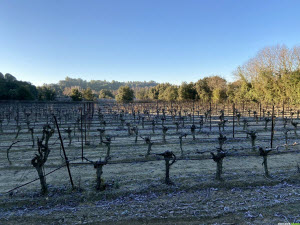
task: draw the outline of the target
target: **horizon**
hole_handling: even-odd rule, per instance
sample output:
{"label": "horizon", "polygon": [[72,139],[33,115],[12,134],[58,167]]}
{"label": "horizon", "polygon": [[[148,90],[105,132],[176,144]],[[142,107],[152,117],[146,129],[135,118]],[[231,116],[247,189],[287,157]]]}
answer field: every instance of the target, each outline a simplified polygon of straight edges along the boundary
{"label": "horizon", "polygon": [[[158,82],[154,80],[129,80],[125,81],[119,80],[108,80],[102,79],[104,80],[98,79],[84,79],[81,77],[76,78],[67,76],[64,78],[54,83],[44,83],[40,85],[37,85],[31,82],[31,81],[19,79],[20,78],[14,75],[15,74],[8,73],[15,77],[18,81],[28,82],[38,87],[45,85],[53,85],[57,84],[61,81],[63,81],[67,78],[76,79],[82,79],[82,80],[87,82],[96,81],[104,81],[109,82],[111,83],[112,81],[121,82],[125,82],[123,83],[130,82],[154,82],[158,84],[168,83],[174,85],[180,86],[183,82],[190,83],[192,82],[193,83],[197,82],[199,80],[187,82],[188,81],[182,81],[182,82],[178,84],[166,81],[167,82]],[[206,77],[218,76],[225,79],[224,77],[217,75],[212,75],[210,76],[205,76],[200,79],[202,79]],[[235,81],[237,80],[232,81],[228,81],[226,78],[227,83],[231,83]],[[0,71],[4,76],[7,73],[4,73]]]}
{"label": "horizon", "polygon": [[288,1],[283,3],[279,1],[266,2],[256,1],[243,2],[229,1],[212,1],[208,2],[191,0],[187,3],[182,1],[139,1],[135,0],[127,1],[94,1],[84,2],[67,0],[56,2],[42,2],[34,0],[23,2],[3,1],[1,6],[0,23],[2,35],[0,35],[0,72],[4,73],[10,73],[18,79],[30,82],[35,85],[40,86],[46,84],[57,83],[66,77],[79,78],[86,80],[101,80],[126,82],[131,81],[148,81],[152,80],[159,83],[169,83],[178,85],[185,81],[189,83],[210,76],[218,75],[230,82],[236,80],[232,74],[236,68],[255,56],[258,51],[264,47],[283,44],[290,47],[300,44],[298,39],[300,32],[296,29],[300,16],[297,10],[300,5],[299,1]]}

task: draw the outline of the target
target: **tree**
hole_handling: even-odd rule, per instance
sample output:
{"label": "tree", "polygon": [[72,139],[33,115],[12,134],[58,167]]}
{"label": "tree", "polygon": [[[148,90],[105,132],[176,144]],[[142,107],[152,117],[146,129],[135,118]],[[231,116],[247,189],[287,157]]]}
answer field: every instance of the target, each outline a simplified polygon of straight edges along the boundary
{"label": "tree", "polygon": [[92,88],[88,88],[84,90],[83,89],[82,96],[86,101],[92,101],[96,98],[95,97],[91,89]]}
{"label": "tree", "polygon": [[236,97],[239,90],[241,86],[241,80],[238,80],[234,82],[228,84],[226,93],[227,97],[228,100],[232,103],[236,101]]}
{"label": "tree", "polygon": [[37,90],[35,86],[28,82],[19,81],[12,75],[8,73],[6,73],[4,77],[2,73],[0,73],[0,100],[32,100],[36,98],[37,96]]}
{"label": "tree", "polygon": [[148,94],[148,90],[145,88],[141,88],[137,91],[136,95],[137,99],[141,100],[145,100],[149,98]]}
{"label": "tree", "polygon": [[281,84],[281,88],[279,90],[281,98],[281,101],[285,101],[289,100],[294,104],[299,104],[300,102],[300,69],[295,71],[283,74],[280,84]]}
{"label": "tree", "polygon": [[44,101],[51,101],[55,100],[56,96],[56,91],[54,89],[47,85],[42,85],[44,86],[38,87],[38,99]]}
{"label": "tree", "polygon": [[34,94],[33,94],[28,86],[21,86],[16,90],[17,94],[17,99],[20,100],[34,100],[35,98]]}
{"label": "tree", "polygon": [[210,92],[212,92],[207,82],[207,79],[203,78],[205,79],[201,79],[196,82],[195,87],[198,97],[202,100],[206,102],[210,101],[212,93]]}
{"label": "tree", "polygon": [[193,83],[192,82],[188,84],[185,82],[183,82],[180,87],[178,91],[179,99],[180,100],[192,100],[196,99],[197,95],[197,93]]}
{"label": "tree", "polygon": [[213,102],[218,103],[224,102],[225,101],[227,96],[225,90],[226,89],[216,88],[213,90],[212,97]]}
{"label": "tree", "polygon": [[8,73],[6,73],[5,76],[6,81],[9,82],[14,82],[18,80],[12,75]]}
{"label": "tree", "polygon": [[58,85],[62,91],[66,88],[77,87],[81,89],[85,89],[89,87],[95,92],[99,92],[103,89],[107,89],[113,92],[113,91],[117,91],[119,87],[124,86],[128,86],[134,90],[135,91],[141,88],[148,87],[152,87],[158,85],[158,83],[151,81],[146,82],[146,81],[141,82],[139,81],[132,81],[124,82],[114,81],[114,80],[110,82],[105,80],[94,80],[88,81],[78,78],[78,79],[67,77],[63,80],[59,81]]}
{"label": "tree", "polygon": [[172,85],[168,83],[163,83],[161,84],[160,84],[156,86],[158,93],[158,99],[161,100],[166,100],[166,92],[164,91],[168,90],[166,89]]}
{"label": "tree", "polygon": [[178,87],[173,85],[172,86],[168,86],[163,93],[163,95],[162,99],[168,101],[176,101],[178,98]]}
{"label": "tree", "polygon": [[9,89],[8,94],[8,99],[13,100],[17,100],[18,98],[17,99],[18,96],[17,89]]}
{"label": "tree", "polygon": [[217,88],[223,89],[226,88],[227,82],[224,78],[219,77],[221,76],[214,75],[216,76],[212,76],[204,78],[203,81],[204,79],[206,83],[210,89],[212,91]]}
{"label": "tree", "polygon": [[134,98],[134,91],[128,86],[121,86],[118,90],[118,92],[116,96],[116,98],[117,102],[121,102],[125,103],[132,102]]}
{"label": "tree", "polygon": [[243,65],[238,68],[235,74],[241,82],[241,87],[237,96],[239,100],[247,100],[274,103],[280,103],[289,101],[296,103],[300,99],[296,97],[298,92],[299,86],[297,80],[297,76],[299,80],[300,56],[300,47],[296,46],[291,49],[288,48],[284,45],[278,45],[274,46],[266,47],[259,51],[256,56],[250,59]]}
{"label": "tree", "polygon": [[152,100],[157,100],[159,95],[159,91],[157,86],[153,87],[151,87],[148,92],[148,97]]}
{"label": "tree", "polygon": [[106,89],[102,89],[99,94],[99,98],[102,99],[113,99],[114,97],[114,96],[110,90]]}
{"label": "tree", "polygon": [[73,88],[71,92],[70,98],[71,97],[73,101],[82,101],[82,94],[79,90],[78,88]]}

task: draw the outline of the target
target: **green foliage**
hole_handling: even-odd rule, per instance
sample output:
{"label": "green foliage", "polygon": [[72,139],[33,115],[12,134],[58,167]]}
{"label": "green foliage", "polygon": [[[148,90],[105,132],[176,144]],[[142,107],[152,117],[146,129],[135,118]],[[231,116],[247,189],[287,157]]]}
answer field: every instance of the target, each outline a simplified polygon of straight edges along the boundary
{"label": "green foliage", "polygon": [[159,91],[157,86],[153,87],[151,87],[148,92],[148,95],[149,99],[153,100],[157,100],[159,96]]}
{"label": "green foliage", "polygon": [[96,98],[95,97],[91,89],[92,88],[88,88],[82,91],[82,96],[84,100],[88,101],[92,101]]}
{"label": "green foliage", "polygon": [[197,92],[193,83],[192,82],[188,84],[185,82],[183,82],[180,87],[178,91],[179,100],[193,100],[197,98]]}
{"label": "green foliage", "polygon": [[88,81],[78,78],[80,79],[69,78],[71,77],[67,77],[63,80],[59,81],[58,85],[63,91],[66,87],[69,88],[74,87],[78,87],[81,89],[87,89],[88,87],[92,89],[93,91],[98,92],[102,90],[103,89],[107,89],[111,91],[116,91],[122,86],[128,86],[133,89],[137,89],[147,87],[152,87],[157,85],[159,84],[153,81],[146,82],[146,81],[143,82],[137,81],[119,82],[114,80],[110,82],[105,80],[94,80]]}
{"label": "green foliage", "polygon": [[196,82],[195,87],[198,97],[202,100],[206,102],[210,101],[212,95],[211,91],[212,92],[209,86],[208,87],[207,79],[203,78],[205,79],[201,79]]}
{"label": "green foliage", "polygon": [[276,103],[289,102],[293,104],[298,104],[300,100],[299,97],[300,63],[300,47],[294,47],[290,49],[283,45],[279,45],[275,46],[267,47],[259,51],[257,55],[242,66],[237,68],[235,74],[240,82],[241,83],[240,87],[236,89],[235,98],[236,101],[251,101],[269,103]]}
{"label": "green foliage", "polygon": [[42,85],[44,86],[38,87],[38,100],[47,101],[51,101],[55,100],[56,96],[56,91],[51,87],[47,85]]}
{"label": "green foliage", "polygon": [[300,70],[296,70],[289,73],[284,73],[281,77],[280,82],[277,82],[277,86],[279,86],[278,91],[280,92],[281,100],[282,101],[286,101],[290,100],[292,103],[296,104],[300,104]]}
{"label": "green foliage", "polygon": [[241,102],[245,101],[247,102],[252,101],[256,101],[257,97],[257,93],[254,93],[253,90],[252,84],[249,82],[247,80],[241,71],[239,67],[238,69],[238,73],[239,79],[236,83],[237,84],[239,84],[235,86],[235,91],[233,100],[236,102]]}
{"label": "green foliage", "polygon": [[70,97],[71,97],[73,101],[82,101],[82,94],[78,88],[73,88],[71,91],[71,93]]}
{"label": "green foliage", "polygon": [[165,90],[163,94],[163,98],[162,99],[166,101],[176,101],[178,98],[178,87],[176,86],[168,86]]}
{"label": "green foliage", "polygon": [[28,82],[18,81],[15,77],[8,73],[4,75],[0,72],[0,100],[32,100],[36,99],[37,95],[37,91],[36,87]]}
{"label": "green foliage", "polygon": [[213,90],[212,97],[213,102],[217,103],[221,103],[225,101],[227,98],[226,92],[225,89],[220,88],[216,88]]}
{"label": "green foliage", "polygon": [[34,93],[32,93],[29,87],[29,86],[26,85],[22,86],[24,85],[20,86],[16,89],[16,99],[21,100],[31,100],[35,99]]}
{"label": "green foliage", "polygon": [[4,76],[0,71],[0,81],[4,82],[3,81],[5,80]]}
{"label": "green foliage", "polygon": [[125,103],[132,102],[134,98],[134,91],[128,86],[121,86],[118,90],[118,92],[116,96],[117,103],[118,102],[120,102]]}
{"label": "green foliage", "polygon": [[137,98],[137,99],[141,100],[145,100],[149,99],[148,92],[149,90],[146,88],[140,88],[137,92],[136,96]]}
{"label": "green foliage", "polygon": [[16,82],[17,80],[14,76],[8,73],[6,73],[4,77],[7,82]]}
{"label": "green foliage", "polygon": [[161,100],[166,100],[166,93],[167,95],[166,91],[168,88],[169,87],[172,85],[168,83],[163,83],[161,84],[160,84],[156,86],[158,93],[158,99]]}
{"label": "green foliage", "polygon": [[235,102],[236,100],[236,96],[239,90],[241,85],[241,81],[239,80],[236,81],[232,83],[228,84],[226,92],[227,98],[231,103]]}
{"label": "green foliage", "polygon": [[113,99],[114,97],[114,96],[110,90],[106,89],[102,89],[99,93],[99,98],[102,99]]}

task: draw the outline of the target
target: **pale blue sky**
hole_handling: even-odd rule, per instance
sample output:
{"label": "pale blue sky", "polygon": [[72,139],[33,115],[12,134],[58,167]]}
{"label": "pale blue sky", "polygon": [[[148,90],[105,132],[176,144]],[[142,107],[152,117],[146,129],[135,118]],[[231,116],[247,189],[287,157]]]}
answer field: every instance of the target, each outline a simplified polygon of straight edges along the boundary
{"label": "pale blue sky", "polygon": [[19,79],[29,81],[37,85],[55,82],[67,76],[86,79],[115,80],[123,81],[132,80],[154,80],[160,82],[169,82],[178,84],[184,81],[195,81],[206,76],[217,74],[231,81],[233,80],[232,71],[255,55],[258,50],[266,46],[281,44],[285,44],[289,47],[300,44],[300,1],[254,1],[226,0],[228,1],[190,0],[86,0],[79,1],[71,0],[0,0],[0,73],[11,73]]}

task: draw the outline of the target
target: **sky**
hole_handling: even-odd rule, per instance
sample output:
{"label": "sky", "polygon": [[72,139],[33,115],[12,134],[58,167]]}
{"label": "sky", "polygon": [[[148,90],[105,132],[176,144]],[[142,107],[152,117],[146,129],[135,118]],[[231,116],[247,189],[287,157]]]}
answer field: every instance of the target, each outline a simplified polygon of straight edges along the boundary
{"label": "sky", "polygon": [[55,83],[67,76],[74,78],[81,78],[87,80],[147,81],[151,80],[179,84],[184,81],[193,82],[210,75],[219,75],[230,81],[234,80],[232,73],[238,66],[243,64],[257,53],[263,47],[281,44],[291,47],[300,44],[300,1],[252,0],[141,0],[51,0],[47,1],[37,0],[0,0],[0,72],[13,74],[17,79],[31,82],[36,85],[41,85],[45,83]]}

